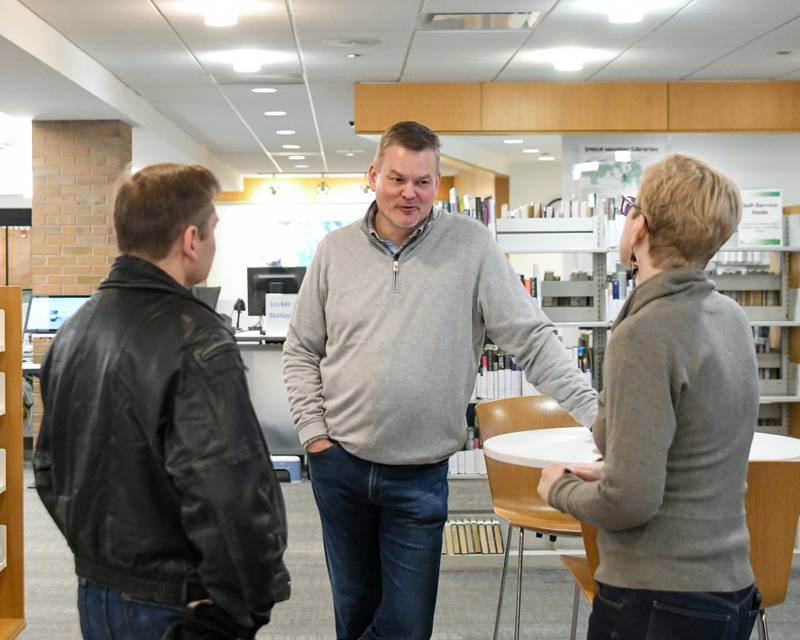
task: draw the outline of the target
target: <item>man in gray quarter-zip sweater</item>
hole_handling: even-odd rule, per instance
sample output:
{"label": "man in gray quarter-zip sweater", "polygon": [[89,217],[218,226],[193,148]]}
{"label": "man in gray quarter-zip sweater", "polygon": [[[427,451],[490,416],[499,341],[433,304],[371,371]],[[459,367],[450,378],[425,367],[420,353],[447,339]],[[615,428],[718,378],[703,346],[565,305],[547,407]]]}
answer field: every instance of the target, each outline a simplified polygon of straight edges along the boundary
{"label": "man in gray quarter-zip sweater", "polygon": [[368,178],[377,198],[362,221],[331,233],[321,241],[297,299],[284,348],[284,378],[300,440],[308,451],[312,484],[321,516],[327,563],[333,591],[337,639],[415,639],[430,638],[436,597],[443,527],[447,514],[447,460],[466,441],[465,412],[472,391],[485,335],[519,359],[530,382],[557,400],[583,424],[592,424],[596,411],[596,395],[563,348],[552,325],[530,298],[488,230],[477,221],[432,209],[439,182],[439,141],[435,134],[421,124],[406,122],[394,125],[383,135]]}

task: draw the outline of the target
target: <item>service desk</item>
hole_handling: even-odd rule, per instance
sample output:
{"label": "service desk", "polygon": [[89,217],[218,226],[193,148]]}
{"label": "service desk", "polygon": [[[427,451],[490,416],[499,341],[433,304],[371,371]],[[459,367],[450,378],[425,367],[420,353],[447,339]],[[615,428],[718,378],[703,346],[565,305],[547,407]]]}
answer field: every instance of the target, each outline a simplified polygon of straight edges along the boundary
{"label": "service desk", "polygon": [[269,338],[256,332],[247,332],[236,333],[236,338],[246,369],[246,376],[252,402],[272,455],[304,455],[304,451],[299,442],[296,430],[289,409],[288,399],[282,377],[282,338]]}

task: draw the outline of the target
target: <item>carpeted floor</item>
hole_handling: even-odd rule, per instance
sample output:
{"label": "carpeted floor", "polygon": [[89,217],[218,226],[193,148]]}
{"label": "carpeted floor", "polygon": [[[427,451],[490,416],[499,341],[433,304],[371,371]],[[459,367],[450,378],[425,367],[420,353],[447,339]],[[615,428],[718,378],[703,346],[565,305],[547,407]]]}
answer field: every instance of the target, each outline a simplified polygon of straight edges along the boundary
{"label": "carpeted floor", "polygon": [[[290,543],[286,561],[292,575],[293,593],[292,599],[275,607],[272,623],[258,634],[258,639],[328,640],[335,637],[330,591],[323,559],[320,527],[309,483],[283,485],[289,519]],[[75,598],[76,589],[71,555],[60,534],[41,505],[34,490],[25,491],[26,611],[28,626],[21,636],[26,640],[80,640]],[[497,570],[471,571],[447,569],[442,571],[433,639],[438,640],[481,640],[490,638],[494,621],[499,575],[499,564]],[[531,559],[524,575],[522,638],[560,640],[568,638],[574,585],[564,569],[550,561],[545,563]],[[800,571],[794,569],[787,603],[768,612],[772,640],[798,639],[797,623],[800,618]],[[487,506],[488,495],[483,482],[462,481],[451,483],[451,506],[465,512]],[[513,638],[513,598],[515,579],[510,577],[507,587],[507,598],[500,638]],[[582,601],[578,637],[585,637],[588,606]]]}

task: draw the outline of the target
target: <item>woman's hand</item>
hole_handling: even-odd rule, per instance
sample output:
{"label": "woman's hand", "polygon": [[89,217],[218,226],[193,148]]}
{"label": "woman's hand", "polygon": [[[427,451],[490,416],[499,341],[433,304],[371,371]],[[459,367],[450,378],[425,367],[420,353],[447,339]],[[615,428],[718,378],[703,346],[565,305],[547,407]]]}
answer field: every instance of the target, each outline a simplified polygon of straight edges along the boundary
{"label": "woman's hand", "polygon": [[542,469],[540,481],[537,489],[538,493],[543,500],[547,502],[550,489],[555,481],[566,473],[565,467],[561,465],[550,465]]}
{"label": "woman's hand", "polygon": [[595,481],[603,479],[605,475],[605,462],[600,462],[588,463],[584,464],[570,465],[569,472],[584,481]]}

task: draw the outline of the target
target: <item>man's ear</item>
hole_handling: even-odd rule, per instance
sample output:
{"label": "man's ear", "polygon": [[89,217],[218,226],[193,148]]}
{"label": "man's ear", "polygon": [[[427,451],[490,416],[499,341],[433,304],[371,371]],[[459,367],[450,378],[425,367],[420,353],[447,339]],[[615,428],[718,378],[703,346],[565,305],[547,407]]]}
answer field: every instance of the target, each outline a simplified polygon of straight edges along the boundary
{"label": "man's ear", "polygon": [[377,175],[378,172],[374,164],[371,164],[368,170],[368,181],[370,188],[373,192],[376,191]]}
{"label": "man's ear", "polygon": [[193,261],[197,261],[197,253],[195,247],[196,243],[199,238],[199,228],[195,225],[188,225],[183,231],[180,236],[182,254]]}

